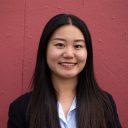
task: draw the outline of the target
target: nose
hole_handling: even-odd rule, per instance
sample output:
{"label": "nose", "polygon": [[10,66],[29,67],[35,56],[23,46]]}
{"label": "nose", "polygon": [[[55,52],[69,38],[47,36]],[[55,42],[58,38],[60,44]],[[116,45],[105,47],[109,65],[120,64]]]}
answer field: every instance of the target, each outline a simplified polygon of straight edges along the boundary
{"label": "nose", "polygon": [[71,48],[66,48],[63,54],[63,57],[68,58],[73,58],[75,54],[74,50]]}

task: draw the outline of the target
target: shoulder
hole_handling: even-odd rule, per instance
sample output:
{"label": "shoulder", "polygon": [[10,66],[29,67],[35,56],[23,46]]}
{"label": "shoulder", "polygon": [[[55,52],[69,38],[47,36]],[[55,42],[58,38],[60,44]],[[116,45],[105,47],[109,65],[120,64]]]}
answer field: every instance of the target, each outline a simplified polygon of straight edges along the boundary
{"label": "shoulder", "polygon": [[9,116],[8,121],[8,128],[17,127],[22,127],[26,128],[26,114],[27,108],[29,101],[29,100],[31,96],[31,92],[27,93],[26,93],[17,98],[10,104],[8,114],[8,118]]}
{"label": "shoulder", "polygon": [[22,111],[26,111],[29,100],[31,96],[31,92],[27,93],[26,93],[18,97],[13,101],[12,102],[10,105],[10,109],[20,110],[19,111],[21,110]]}
{"label": "shoulder", "polygon": [[14,105],[12,106],[19,105],[27,105],[31,96],[31,92],[27,92],[29,93],[26,93],[20,96],[13,101],[10,105]]}
{"label": "shoulder", "polygon": [[116,108],[116,106],[113,96],[109,93],[105,91],[104,93],[109,100],[113,108],[116,109],[115,106]]}
{"label": "shoulder", "polygon": [[116,109],[116,104],[112,95],[109,93],[105,91],[104,90],[104,95],[107,101],[109,101],[110,104],[112,109],[115,111]]}
{"label": "shoulder", "polygon": [[10,109],[21,112],[25,113],[27,109],[28,103],[30,99],[31,95],[31,92],[27,92],[29,93],[26,93],[20,96],[13,101],[10,105]]}
{"label": "shoulder", "polygon": [[112,95],[110,93],[106,92],[105,93],[105,94],[109,100],[110,102],[111,107],[113,112],[112,116],[114,117],[114,120],[117,128],[122,128],[119,118],[117,109],[116,104],[114,100]]}

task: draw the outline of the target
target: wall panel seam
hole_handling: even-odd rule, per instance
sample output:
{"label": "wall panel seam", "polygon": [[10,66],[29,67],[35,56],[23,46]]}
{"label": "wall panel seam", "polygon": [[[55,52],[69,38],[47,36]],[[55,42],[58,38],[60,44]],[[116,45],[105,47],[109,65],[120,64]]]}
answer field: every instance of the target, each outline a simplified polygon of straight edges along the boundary
{"label": "wall panel seam", "polygon": [[22,85],[21,90],[21,94],[23,94],[24,78],[24,68],[25,64],[24,66],[25,62],[24,60],[25,58],[25,46],[26,40],[25,42],[26,38],[25,40],[26,34],[26,0],[24,0],[24,14],[23,27],[24,27],[23,30],[23,43],[22,47],[23,45],[22,52],[22,68],[21,81],[21,87]]}

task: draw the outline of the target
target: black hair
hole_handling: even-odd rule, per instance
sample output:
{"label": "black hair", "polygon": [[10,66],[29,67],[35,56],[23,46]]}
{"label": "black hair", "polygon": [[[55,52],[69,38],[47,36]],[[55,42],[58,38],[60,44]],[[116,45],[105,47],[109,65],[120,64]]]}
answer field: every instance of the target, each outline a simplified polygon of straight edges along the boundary
{"label": "black hair", "polygon": [[111,104],[107,95],[98,85],[95,78],[93,66],[93,56],[92,43],[90,33],[87,26],[83,20],[82,20],[76,16],[69,14],[59,14],[50,19],[49,21],[46,25],[42,33],[39,44],[35,69],[33,76],[32,83],[32,94],[28,107],[27,117],[28,121],[28,127],[31,128],[60,128],[59,118],[58,117],[57,102],[57,98],[56,91],[53,86],[53,84],[50,77],[50,71],[46,60],[47,46],[50,39],[53,33],[59,28],[65,25],[73,25],[79,29],[83,34],[85,39],[87,51],[87,59],[86,64],[82,71],[80,72],[79,77],[78,83],[76,89],[76,120],[77,128],[107,128],[109,122],[109,126],[113,128],[115,125],[113,117],[113,111],[111,107]]}

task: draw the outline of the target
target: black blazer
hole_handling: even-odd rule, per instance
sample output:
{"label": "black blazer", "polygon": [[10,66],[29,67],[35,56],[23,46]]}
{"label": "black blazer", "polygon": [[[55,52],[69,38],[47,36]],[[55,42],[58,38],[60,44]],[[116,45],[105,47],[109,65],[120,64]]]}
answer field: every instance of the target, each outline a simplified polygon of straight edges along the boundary
{"label": "black blazer", "polygon": [[[27,128],[26,115],[27,106],[31,95],[31,93],[27,93],[19,97],[14,101],[10,104],[9,108],[9,112],[8,113],[9,117],[7,125],[7,128]],[[114,116],[113,114],[116,123],[117,125],[118,126],[114,128],[122,128],[119,120],[117,112],[115,103],[111,95],[107,93],[108,97],[109,97],[112,104],[113,112],[114,110]]]}

